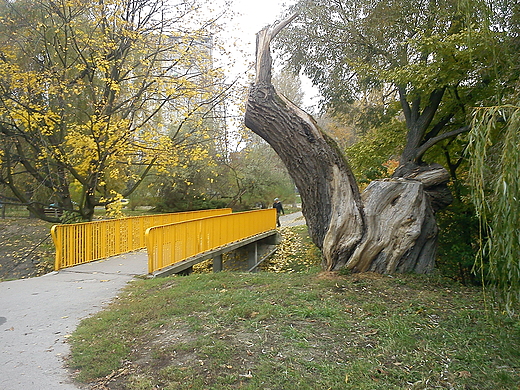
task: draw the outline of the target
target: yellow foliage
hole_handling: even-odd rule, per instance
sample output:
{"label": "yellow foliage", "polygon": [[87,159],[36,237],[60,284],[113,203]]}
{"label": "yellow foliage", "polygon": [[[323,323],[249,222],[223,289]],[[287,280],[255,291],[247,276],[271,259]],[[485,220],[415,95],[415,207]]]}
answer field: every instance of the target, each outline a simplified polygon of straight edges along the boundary
{"label": "yellow foliage", "polygon": [[68,151],[68,160],[78,173],[83,176],[87,176],[93,167],[92,162],[97,160],[97,154],[96,145],[93,139],[81,131],[81,126],[73,130],[70,130],[65,139],[65,145]]}
{"label": "yellow foliage", "polygon": [[392,176],[395,171],[398,167],[399,165],[399,161],[395,159],[391,159],[382,164],[386,169],[386,172],[388,176]]}
{"label": "yellow foliage", "polygon": [[[208,102],[221,92],[215,80],[223,74],[212,68],[211,50],[206,31],[197,30],[190,34],[183,27],[176,32],[174,28],[156,28],[143,22],[154,18],[139,20],[142,15],[134,15],[142,24],[130,22],[122,1],[86,2],[82,0],[67,0],[60,5],[66,12],[47,9],[33,15],[34,21],[31,28],[12,20],[1,20],[7,25],[0,33],[2,56],[0,63],[0,78],[6,98],[0,101],[0,114],[3,120],[19,132],[19,140],[32,155],[26,157],[36,170],[47,169],[50,176],[65,172],[75,197],[100,196],[114,190],[105,201],[116,200],[127,182],[139,180],[139,175],[149,163],[155,165],[155,172],[169,174],[180,166],[187,168],[195,162],[210,162],[207,146],[211,138],[206,121]],[[23,52],[13,39],[14,33],[23,38]],[[113,202],[109,212],[116,216],[119,202]],[[77,17],[69,18],[71,11]],[[150,11],[142,8],[143,15]]]}
{"label": "yellow foliage", "polygon": [[100,200],[102,203],[109,202],[106,207],[106,216],[110,218],[121,218],[125,216],[122,211],[123,207],[121,200],[123,196],[115,191],[110,191],[111,197],[107,198],[102,197]]}

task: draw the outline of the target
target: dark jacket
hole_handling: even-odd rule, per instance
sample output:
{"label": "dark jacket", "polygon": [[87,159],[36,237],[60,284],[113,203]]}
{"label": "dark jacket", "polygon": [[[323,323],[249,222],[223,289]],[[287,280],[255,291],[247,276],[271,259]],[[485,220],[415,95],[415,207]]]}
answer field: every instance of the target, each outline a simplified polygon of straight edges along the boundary
{"label": "dark jacket", "polygon": [[274,201],[273,208],[275,208],[276,209],[278,214],[282,214],[281,213],[285,214],[284,211],[282,204],[280,201],[276,201],[275,203]]}

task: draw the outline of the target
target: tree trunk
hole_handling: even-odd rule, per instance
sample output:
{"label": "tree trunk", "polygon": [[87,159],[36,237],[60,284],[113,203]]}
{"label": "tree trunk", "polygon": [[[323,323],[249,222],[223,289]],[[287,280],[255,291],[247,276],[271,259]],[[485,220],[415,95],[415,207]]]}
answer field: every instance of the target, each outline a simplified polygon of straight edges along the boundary
{"label": "tree trunk", "polygon": [[364,207],[366,219],[366,230],[362,241],[346,264],[347,268],[357,272],[372,271],[382,273],[408,272],[427,273],[433,269],[435,256],[437,229],[432,209],[422,183],[418,181],[393,179],[372,182],[363,193]]}
{"label": "tree trunk", "polygon": [[[302,199],[302,211],[307,221],[311,238],[322,251],[326,270],[336,270],[345,267],[357,272],[372,271],[384,273],[413,271],[423,273],[433,269],[437,230],[431,206],[419,173],[412,179],[391,179],[373,182],[361,196],[355,180],[347,161],[333,140],[320,130],[313,118],[282,96],[278,95],[271,83],[271,70],[270,41],[278,32],[296,17],[292,16],[276,25],[264,29],[257,34],[257,48],[256,79],[250,90],[245,117],[246,126],[259,135],[271,145],[286,165],[298,188]],[[444,176],[442,170],[433,170],[432,174],[421,174],[429,179],[429,183],[436,183]]]}

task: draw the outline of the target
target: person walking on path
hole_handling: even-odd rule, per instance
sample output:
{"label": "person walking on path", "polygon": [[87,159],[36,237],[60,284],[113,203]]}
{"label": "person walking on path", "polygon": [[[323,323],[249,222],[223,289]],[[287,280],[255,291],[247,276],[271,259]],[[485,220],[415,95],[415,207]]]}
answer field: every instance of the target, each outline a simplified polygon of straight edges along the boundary
{"label": "person walking on path", "polygon": [[281,226],[280,221],[280,215],[282,214],[286,215],[285,214],[282,203],[280,202],[279,198],[276,198],[274,199],[273,208],[275,208],[277,212],[277,226],[279,227]]}

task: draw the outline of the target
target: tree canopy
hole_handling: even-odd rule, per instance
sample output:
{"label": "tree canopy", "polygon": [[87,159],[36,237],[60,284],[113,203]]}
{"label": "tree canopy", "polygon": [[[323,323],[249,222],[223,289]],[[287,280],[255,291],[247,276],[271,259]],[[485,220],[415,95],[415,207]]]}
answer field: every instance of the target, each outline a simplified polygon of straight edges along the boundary
{"label": "tree canopy", "polygon": [[511,85],[511,80],[519,77],[509,71],[511,54],[515,49],[511,45],[511,33],[508,29],[514,13],[504,2],[467,2],[459,0],[365,1],[336,0],[332,1],[313,1],[301,0],[291,11],[300,13],[299,19],[283,32],[278,46],[291,67],[308,75],[324,96],[326,105],[338,112],[344,111],[347,105],[368,91],[384,90],[398,102],[407,127],[407,137],[400,159],[401,166],[422,164],[425,152],[435,144],[469,130],[468,114],[472,106],[484,104],[495,99],[499,87],[504,94]]}
{"label": "tree canopy", "polygon": [[204,156],[204,140],[210,138],[207,130],[216,124],[212,112],[222,99],[222,78],[212,62],[214,20],[200,18],[197,12],[201,5],[195,0],[177,2],[170,6],[163,0],[107,0],[103,1],[20,0],[1,2],[0,48],[0,130],[1,158],[0,183],[7,187],[16,198],[38,216],[49,219],[42,211],[51,202],[65,212],[85,220],[91,220],[95,206],[111,204],[134,191],[152,167],[177,165],[182,159],[179,153]]}

